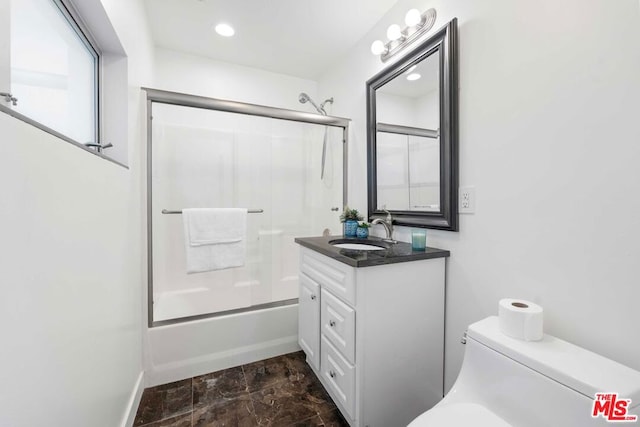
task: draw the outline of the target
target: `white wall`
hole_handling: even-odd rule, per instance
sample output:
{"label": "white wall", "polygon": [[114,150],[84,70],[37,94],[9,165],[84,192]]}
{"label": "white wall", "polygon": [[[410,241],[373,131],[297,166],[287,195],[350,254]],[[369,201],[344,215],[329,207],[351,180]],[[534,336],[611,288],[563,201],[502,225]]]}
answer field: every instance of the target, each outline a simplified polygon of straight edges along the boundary
{"label": "white wall", "polygon": [[[350,205],[366,210],[366,178],[365,81],[384,67],[369,51],[371,41],[384,36],[387,25],[399,21],[410,7],[438,9],[437,29],[454,17],[459,17],[460,86],[460,185],[476,185],[477,213],[460,217],[460,232],[428,231],[428,245],[451,250],[447,273],[446,334],[446,389],[453,385],[465,350],[459,340],[467,324],[497,313],[497,301],[504,297],[527,298],[545,307],[545,331],[640,370],[640,341],[638,337],[640,289],[636,284],[640,273],[640,198],[631,197],[640,181],[640,130],[638,123],[640,100],[640,15],[637,1],[578,0],[529,2],[456,0],[400,1],[366,38],[319,80],[319,96],[335,95],[334,114],[353,118],[350,160]],[[410,238],[406,227],[396,233],[403,240]]]}
{"label": "white wall", "polygon": [[316,112],[310,104],[301,105],[298,101],[298,97],[301,92],[307,92],[315,101],[316,97],[317,82],[314,81],[253,68],[214,60],[190,54],[182,53],[161,48],[157,48],[155,52],[156,67],[156,88],[165,90],[237,101],[312,112]]}
{"label": "white wall", "polygon": [[151,51],[141,2],[105,2],[104,6],[128,55],[129,83],[128,121],[119,124],[128,128],[130,169],[126,169],[69,144],[9,116],[0,113],[0,129],[3,136],[0,146],[0,180],[3,199],[0,211],[0,271],[3,293],[0,303],[0,334],[3,338],[0,402],[0,424],[10,426],[56,425],[113,427],[130,423],[129,412],[141,384],[142,360],[141,221],[140,138],[143,134],[138,84],[151,79]]}

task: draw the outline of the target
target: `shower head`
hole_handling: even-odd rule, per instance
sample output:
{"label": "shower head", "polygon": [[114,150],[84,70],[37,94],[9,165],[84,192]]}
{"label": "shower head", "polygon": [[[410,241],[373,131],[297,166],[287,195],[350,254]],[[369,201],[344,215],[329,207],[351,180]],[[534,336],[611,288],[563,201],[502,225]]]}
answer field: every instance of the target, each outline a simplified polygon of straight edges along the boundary
{"label": "shower head", "polygon": [[[303,103],[309,102],[313,105],[318,112],[323,115],[327,115],[327,114],[323,107],[325,103],[329,101],[329,100],[325,101],[322,105],[318,106],[311,98],[309,95],[303,92],[304,93],[300,93],[299,98],[299,102],[305,104]],[[333,102],[333,98],[331,98],[331,102]]]}

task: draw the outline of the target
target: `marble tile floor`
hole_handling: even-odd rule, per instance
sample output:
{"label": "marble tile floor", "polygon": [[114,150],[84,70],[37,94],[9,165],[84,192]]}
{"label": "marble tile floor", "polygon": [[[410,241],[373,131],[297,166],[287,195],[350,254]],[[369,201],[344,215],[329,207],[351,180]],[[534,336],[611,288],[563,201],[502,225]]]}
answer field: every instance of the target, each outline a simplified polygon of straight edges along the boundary
{"label": "marble tile floor", "polygon": [[306,362],[304,353],[300,351],[180,381],[145,389],[134,422],[134,427],[211,427],[224,426],[235,427],[266,426],[281,427],[294,426],[299,427],[306,426],[349,427],[322,385]]}

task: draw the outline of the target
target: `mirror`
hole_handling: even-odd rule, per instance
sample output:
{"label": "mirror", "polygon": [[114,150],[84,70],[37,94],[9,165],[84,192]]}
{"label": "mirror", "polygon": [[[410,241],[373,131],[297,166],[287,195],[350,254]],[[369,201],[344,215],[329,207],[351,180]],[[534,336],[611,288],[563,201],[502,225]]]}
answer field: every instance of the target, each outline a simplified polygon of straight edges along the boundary
{"label": "mirror", "polygon": [[401,59],[367,81],[368,206],[369,219],[385,216],[384,208],[391,212],[395,224],[401,225],[457,231],[457,193],[458,179],[457,156],[457,22],[456,18]]}

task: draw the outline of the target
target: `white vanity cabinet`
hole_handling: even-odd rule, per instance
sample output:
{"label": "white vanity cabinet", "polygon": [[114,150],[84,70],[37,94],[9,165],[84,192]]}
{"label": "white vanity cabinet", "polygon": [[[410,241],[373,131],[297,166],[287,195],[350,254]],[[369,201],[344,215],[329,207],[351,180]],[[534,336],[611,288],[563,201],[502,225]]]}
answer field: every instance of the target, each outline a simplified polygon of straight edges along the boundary
{"label": "white vanity cabinet", "polygon": [[307,356],[307,361],[319,378],[351,426],[384,427],[405,426],[417,416],[437,403],[443,395],[444,307],[445,256],[364,267],[354,267],[305,247],[300,248],[299,343]]}

